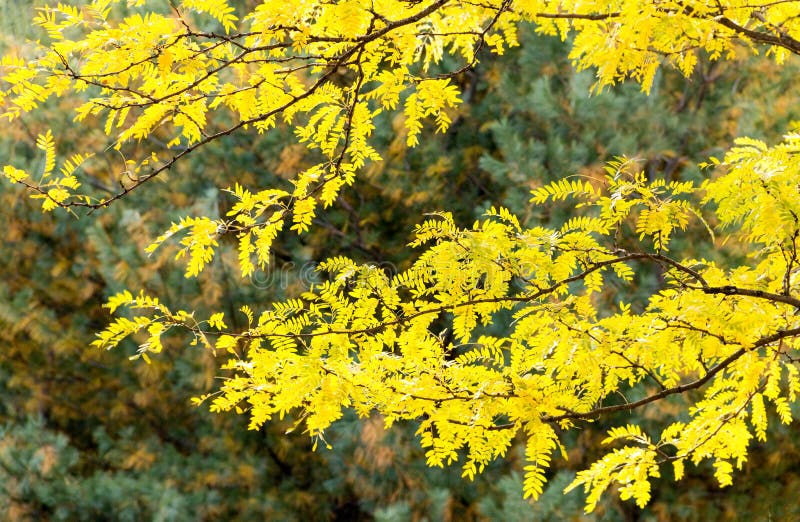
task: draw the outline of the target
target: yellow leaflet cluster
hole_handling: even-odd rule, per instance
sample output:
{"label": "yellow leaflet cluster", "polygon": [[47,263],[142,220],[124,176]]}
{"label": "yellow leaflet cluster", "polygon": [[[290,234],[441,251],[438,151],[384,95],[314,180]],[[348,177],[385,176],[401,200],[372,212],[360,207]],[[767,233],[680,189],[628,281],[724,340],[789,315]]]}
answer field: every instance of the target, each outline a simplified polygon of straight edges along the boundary
{"label": "yellow leaflet cluster", "polygon": [[88,159],[91,155],[74,154],[63,162],[58,174],[54,172],[56,165],[56,148],[52,134],[49,130],[44,134],[39,134],[35,145],[44,152],[44,165],[38,179],[25,171],[6,164],[3,170],[3,175],[12,182],[23,184],[33,190],[32,199],[42,199],[42,210],[47,212],[59,207],[70,195],[70,191],[78,189],[81,185],[74,173],[82,163]]}
{"label": "yellow leaflet cluster", "polygon": [[[324,440],[324,431],[350,407],[363,416],[377,410],[389,427],[398,420],[415,419],[429,465],[441,466],[461,460],[464,476],[472,477],[505,453],[516,435],[527,438],[524,494],[535,497],[541,494],[554,450],[566,456],[560,434],[582,422],[688,393],[688,419],[667,421],[659,434],[647,434],[636,424],[611,429],[604,443],[619,445],[578,475],[568,489],[584,487],[589,511],[608,487],[618,483],[621,497],[645,506],[650,497],[651,481],[669,463],[680,480],[686,462],[712,461],[720,485],[731,484],[733,469],[743,466],[751,438],[766,438],[768,406],[787,424],[792,419],[789,405],[800,390],[794,352],[800,347],[800,287],[796,250],[800,229],[794,215],[799,197],[797,184],[790,181],[788,162],[796,162],[792,137],[774,149],[742,142],[726,156],[728,174],[704,185],[706,201],[719,201],[718,218],[739,241],[761,247],[754,265],[725,269],[705,260],[676,260],[665,255],[670,236],[699,211],[687,200],[699,190],[690,183],[649,181],[624,158],[610,164],[603,185],[568,178],[532,191],[535,204],[574,197],[587,212],[558,229],[524,228],[506,208],[492,209],[470,228],[461,228],[444,212],[417,226],[414,246],[425,248],[411,269],[391,277],[376,267],[333,257],[319,267],[328,277],[299,298],[276,304],[256,317],[248,308],[248,329],[226,333],[222,313],[203,322],[125,293],[111,299],[110,307],[153,308],[154,314],[116,319],[95,344],[108,348],[147,328],[142,354],[158,345],[152,335],[177,326],[189,331],[196,342],[231,354],[225,367],[233,374],[210,399],[212,410],[247,412],[254,430],[273,417],[296,412],[312,436]],[[613,310],[598,310],[598,290],[625,284],[633,278],[632,264],[660,265],[668,284],[637,314],[623,302]],[[734,188],[747,182],[763,186],[758,196],[773,212],[741,215],[750,203],[734,198]],[[641,251],[625,251],[615,245],[615,233],[619,225],[633,226],[641,236]],[[490,336],[486,330],[501,314],[513,317],[505,337]],[[642,399],[621,402],[613,399],[634,387],[647,393]],[[771,229],[769,238],[753,231]]]}
{"label": "yellow leaflet cluster", "polygon": [[[363,0],[285,2],[265,0],[247,12],[222,0],[179,0],[167,14],[147,11],[147,0],[126,1],[141,10],[119,21],[110,16],[119,0],[93,0],[80,7],[59,4],[40,9],[33,21],[47,33],[47,43],[36,42],[36,59],[26,61],[12,54],[0,60],[0,113],[11,121],[37,108],[47,99],[77,92],[87,100],[75,109],[75,121],[95,126],[98,119],[117,149],[136,151],[133,143],[155,135],[168,146],[156,156],[133,157],[125,164],[121,191],[111,196],[78,192],[78,183],[44,184],[26,181],[37,197],[46,197],[45,207],[104,207],[164,172],[183,156],[231,132],[250,128],[263,133],[280,124],[293,128],[298,141],[321,153],[322,161],[295,176],[292,189],[264,203],[278,212],[254,213],[255,221],[242,226],[237,220],[216,222],[219,231],[238,235],[243,274],[253,273],[253,254],[261,265],[271,238],[287,224],[297,233],[307,231],[318,208],[330,205],[366,162],[381,160],[370,142],[376,116],[402,108],[408,146],[416,146],[422,126],[430,121],[440,133],[447,129],[460,94],[450,78],[475,62],[480,48],[499,53],[517,44],[517,24],[532,22],[543,35],[573,36],[572,60],[578,68],[596,68],[598,89],[632,77],[648,92],[657,68],[664,60],[690,75],[701,51],[715,58],[732,56],[740,38],[750,45],[761,44],[779,61],[800,50],[797,39],[800,7],[793,2],[698,1],[658,2],[638,0],[555,2],[544,0],[489,0],[484,2]],[[448,55],[458,57],[463,67],[448,72],[430,73]],[[197,274],[208,255],[199,252],[188,257],[187,274]],[[639,233],[649,235],[663,225],[655,215]],[[11,181],[21,182],[21,171],[10,165],[3,170]],[[197,234],[189,243],[213,249],[214,244]],[[206,234],[194,225],[181,227],[191,233]],[[216,24],[220,30],[203,29]]]}

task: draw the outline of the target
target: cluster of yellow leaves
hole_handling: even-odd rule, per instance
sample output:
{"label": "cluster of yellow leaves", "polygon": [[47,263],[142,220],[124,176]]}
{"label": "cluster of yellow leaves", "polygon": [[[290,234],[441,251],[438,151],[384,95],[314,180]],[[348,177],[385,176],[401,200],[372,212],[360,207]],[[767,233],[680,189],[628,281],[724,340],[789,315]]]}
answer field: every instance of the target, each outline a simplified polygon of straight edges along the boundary
{"label": "cluster of yellow leaves", "polygon": [[721,164],[729,169],[728,175],[706,182],[704,188],[707,192],[706,201],[718,204],[717,215],[721,224],[730,227],[736,226],[746,235],[745,240],[752,243],[762,243],[766,249],[779,248],[796,239],[800,213],[800,198],[798,198],[797,173],[800,168],[800,133],[786,134],[784,141],[777,146],[771,147],[759,140],[747,138],[737,138],[735,146],[728,151],[721,162],[712,157],[712,163]]}
{"label": "cluster of yellow leaves", "polygon": [[630,161],[620,158],[606,165],[606,196],[599,195],[590,181],[583,182],[565,178],[534,190],[530,202],[541,205],[549,200],[557,201],[576,196],[580,196],[587,201],[578,204],[576,208],[595,206],[599,208],[599,217],[575,216],[561,227],[561,233],[577,230],[607,233],[629,217],[633,208],[642,207],[636,219],[635,228],[641,242],[646,236],[651,239],[657,251],[667,251],[670,238],[675,229],[684,230],[691,216],[696,216],[702,221],[701,216],[683,196],[690,195],[696,190],[691,182],[666,181],[660,178],[648,184],[644,171],[631,176],[626,174]]}
{"label": "cluster of yellow leaves", "polygon": [[[576,196],[593,213],[577,216],[558,229],[524,227],[505,209],[492,209],[470,228],[460,228],[446,212],[417,226],[415,246],[427,246],[411,269],[391,277],[378,268],[336,257],[320,266],[329,278],[295,300],[275,304],[257,317],[247,306],[248,329],[229,332],[220,312],[201,322],[189,311],[171,311],[154,297],[121,293],[108,302],[112,313],[123,305],[136,315],[116,318],[94,343],[108,349],[130,336],[141,337],[137,357],[160,352],[162,335],[177,327],[190,330],[196,343],[231,355],[225,367],[233,373],[212,401],[212,410],[248,411],[254,429],[273,417],[299,410],[310,434],[317,438],[350,407],[363,416],[378,410],[389,425],[401,419],[420,419],[419,434],[430,465],[447,465],[465,456],[464,475],[470,478],[506,452],[516,434],[527,437],[525,495],[539,496],[561,430],[600,416],[698,389],[688,416],[652,438],[633,425],[612,430],[607,441],[625,443],[580,474],[571,487],[585,486],[590,510],[610,483],[621,484],[621,495],[644,505],[661,464],[672,462],[679,478],[685,462],[713,461],[721,485],[730,483],[733,467],[743,465],[751,437],[766,437],[768,401],[785,423],[800,386],[792,352],[798,347],[798,234],[797,135],[775,148],[745,138],[723,158],[727,174],[704,184],[705,203],[717,205],[717,220],[759,249],[752,265],[727,270],[706,260],[675,260],[666,256],[671,236],[698,213],[688,198],[697,190],[689,183],[650,182],[620,161],[610,165],[605,187],[567,178],[534,191],[533,204]],[[78,123],[101,118],[117,150],[154,136],[166,142],[167,155],[133,160],[133,185],[112,198],[96,199],[80,193],[73,172],[84,156],[73,156],[55,178],[55,144],[50,133],[38,138],[46,160],[39,182],[19,168],[4,166],[5,177],[30,186],[45,208],[107,205],[205,144],[243,128],[265,132],[280,124],[292,127],[298,140],[319,153],[320,162],[296,175],[291,189],[252,192],[235,184],[230,192],[237,202],[225,219],[185,217],[154,242],[150,251],[178,232],[189,276],[197,275],[213,256],[220,234],[236,234],[243,276],[268,263],[272,242],[288,221],[297,233],[308,229],[319,206],[329,206],[365,163],[381,159],[370,143],[375,118],[402,105],[408,146],[414,145],[427,118],[443,133],[460,98],[449,73],[433,73],[449,53],[470,66],[483,46],[498,52],[517,44],[516,24],[533,22],[543,34],[573,35],[572,59],[579,68],[596,68],[598,89],[632,76],[648,92],[662,58],[689,75],[701,50],[714,58],[731,56],[737,39],[765,45],[778,61],[800,50],[800,6],[792,2],[707,2],[488,0],[480,3],[427,0],[264,1],[242,14],[224,0],[181,0],[166,14],[143,10],[118,22],[109,18],[115,0],[94,0],[82,9],[61,5],[42,10],[36,20],[50,37],[30,62],[9,55],[0,61],[0,108],[10,121],[67,92],[84,93],[88,100],[75,110]],[[631,263],[657,263],[669,283],[637,314],[621,302],[617,310],[597,310],[597,291],[632,280]],[[616,230],[628,222],[649,248],[627,253],[616,245]],[[503,313],[514,317],[506,337],[493,337],[485,329]],[[618,404],[613,398],[635,386],[651,391],[644,399]],[[202,30],[213,19],[225,33]]]}
{"label": "cluster of yellow leaves", "polygon": [[[414,246],[428,245],[410,269],[391,277],[377,267],[358,265],[346,258],[332,258],[319,267],[329,277],[297,299],[275,304],[256,318],[245,331],[225,333],[221,314],[204,323],[153,304],[154,317],[118,320],[102,333],[98,345],[109,346],[147,327],[149,335],[139,350],[153,351],[153,335],[179,325],[191,331],[196,341],[232,354],[226,366],[233,373],[213,399],[212,409],[248,412],[254,429],[273,417],[299,410],[311,436],[324,440],[324,431],[350,407],[362,415],[380,411],[388,425],[403,419],[420,419],[419,433],[430,466],[448,465],[464,457],[463,476],[472,477],[505,452],[519,433],[528,438],[525,494],[536,497],[542,492],[552,451],[561,445],[557,432],[604,414],[631,409],[694,389],[700,392],[688,411],[690,419],[673,422],[655,439],[636,426],[613,428],[606,442],[625,443],[579,474],[569,489],[584,486],[590,511],[610,484],[620,484],[620,495],[643,505],[650,499],[650,479],[660,475],[661,464],[672,463],[679,479],[685,462],[713,461],[720,485],[730,485],[732,470],[746,462],[749,440],[767,436],[766,401],[770,401],[783,423],[792,419],[789,403],[795,400],[800,384],[792,353],[800,347],[797,284],[783,292],[785,276],[798,270],[787,256],[796,243],[761,250],[756,266],[725,270],[706,260],[675,260],[662,254],[670,231],[682,228],[695,209],[683,197],[697,191],[690,183],[649,182],[622,161],[610,165],[605,188],[576,181],[558,181],[532,193],[538,203],[574,194],[591,213],[573,219],[561,229],[525,228],[505,209],[492,209],[470,228],[459,228],[448,213],[437,214],[417,227]],[[623,284],[632,278],[631,262],[661,264],[669,284],[638,315],[622,302],[616,312],[598,312],[593,293],[611,284]],[[622,223],[631,223],[655,244],[655,251],[626,252],[615,247],[615,230]],[[733,149],[730,172],[704,188],[724,187],[728,177],[749,177],[773,168],[779,177],[780,163],[749,163]],[[505,338],[485,333],[501,312],[514,316]],[[620,404],[613,397],[636,386],[649,390],[646,398]],[[112,299],[111,306],[147,307],[145,302],[128,294]],[[796,182],[773,199],[798,201]],[[641,225],[659,215],[659,227]],[[758,241],[761,237],[747,232],[743,240]],[[706,192],[710,201],[725,192]]]}
{"label": "cluster of yellow leaves", "polygon": [[54,210],[71,195],[72,191],[77,190],[81,185],[74,173],[82,163],[89,157],[81,154],[74,154],[63,162],[59,170],[60,176],[56,176],[54,171],[56,166],[56,147],[51,130],[45,133],[38,136],[35,146],[44,152],[44,163],[42,171],[37,180],[33,179],[29,173],[21,169],[16,168],[10,165],[6,165],[3,170],[3,175],[12,182],[24,184],[33,190],[32,199],[42,199],[42,210],[46,212]]}
{"label": "cluster of yellow leaves", "polygon": [[[574,35],[572,58],[578,68],[597,68],[597,89],[634,77],[647,92],[663,58],[689,75],[701,50],[714,58],[731,56],[739,38],[766,45],[779,61],[789,52],[799,52],[797,21],[800,8],[791,2],[755,4],[738,0],[709,3],[690,0],[674,3],[629,0],[554,3],[549,0],[491,0],[484,2],[369,0],[286,2],[264,0],[247,13],[223,0],[180,0],[168,11],[148,11],[146,0],[126,1],[134,13],[119,21],[110,16],[119,0],[91,0],[82,7],[60,4],[41,9],[33,21],[49,35],[47,43],[36,43],[38,58],[27,61],[9,54],[0,60],[0,112],[11,121],[64,93],[83,93],[87,100],[74,110],[76,122],[99,117],[117,149],[132,148],[129,143],[156,136],[168,145],[160,158],[132,158],[127,181],[118,195],[97,197],[79,192],[72,181],[57,186],[28,182],[37,197],[46,197],[46,207],[105,206],[167,169],[185,154],[234,131],[253,127],[262,133],[277,125],[292,125],[299,141],[322,154],[321,162],[295,175],[293,189],[279,196],[280,216],[264,215],[244,228],[219,221],[220,229],[238,234],[243,274],[255,271],[249,256],[256,250],[260,265],[265,247],[291,216],[291,230],[306,232],[318,208],[330,205],[366,162],[381,159],[369,141],[376,117],[403,104],[407,145],[415,146],[424,122],[430,118],[438,132],[447,131],[453,109],[460,101],[458,88],[449,81],[454,73],[429,74],[448,54],[459,57],[465,67],[475,63],[483,46],[497,53],[517,44],[517,24],[533,22],[542,34]],[[667,245],[671,211],[685,216],[685,209],[661,206],[661,213],[642,220],[639,232]],[[187,274],[197,274],[202,256],[190,256]],[[4,169],[9,180],[21,182],[21,171],[10,166]],[[221,25],[221,33],[199,28],[211,23]],[[258,238],[252,231],[260,226],[267,230]]]}
{"label": "cluster of yellow leaves", "polygon": [[[149,164],[149,169],[133,178],[134,186],[162,172],[184,154],[233,131],[252,127],[263,133],[279,123],[293,126],[299,141],[320,152],[324,160],[295,176],[293,190],[280,195],[281,204],[293,210],[292,230],[306,231],[319,203],[327,207],[367,161],[381,160],[369,140],[377,115],[395,107],[401,94],[407,97],[409,140],[418,133],[424,119],[433,118],[437,129],[443,133],[451,122],[447,112],[458,103],[458,91],[447,78],[428,77],[414,69],[418,62],[428,66],[441,61],[445,47],[458,52],[470,63],[474,61],[478,43],[496,22],[500,3],[485,6],[436,2],[428,6],[398,0],[379,2],[309,2],[302,4],[264,2],[240,18],[225,0],[182,0],[172,13],[142,12],[116,22],[108,17],[115,0],[96,0],[83,9],[61,5],[43,9],[34,21],[47,31],[50,41],[37,47],[41,57],[27,62],[11,56],[3,58],[0,101],[4,116],[12,121],[49,99],[69,91],[87,93],[88,100],[76,109],[76,121],[103,117],[105,133],[112,137],[117,150],[156,134],[167,143],[168,160]],[[59,193],[55,203],[65,206],[103,206],[116,198],[91,199]],[[227,36],[194,28],[196,16],[209,15],[225,28]],[[492,38],[494,48],[517,44],[510,29],[507,38]],[[274,221],[247,224],[248,228],[267,227],[266,238],[274,234]],[[233,117],[234,124],[223,128],[219,122],[232,120],[228,116],[210,115],[222,111]],[[239,236],[243,243],[253,239],[248,233]],[[186,271],[195,275],[197,265]],[[245,263],[243,273],[253,270]]]}

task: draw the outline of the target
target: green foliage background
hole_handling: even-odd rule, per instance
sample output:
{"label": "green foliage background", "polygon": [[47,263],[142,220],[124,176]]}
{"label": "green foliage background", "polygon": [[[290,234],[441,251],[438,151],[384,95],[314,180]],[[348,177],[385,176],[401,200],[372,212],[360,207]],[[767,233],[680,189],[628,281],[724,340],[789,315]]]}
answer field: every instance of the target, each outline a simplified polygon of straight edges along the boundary
{"label": "green foliage background", "polygon": [[[136,347],[101,353],[87,346],[106,318],[100,306],[109,295],[125,288],[140,288],[199,310],[223,309],[230,318],[244,299],[266,302],[299,292],[313,264],[335,253],[402,269],[414,258],[407,245],[412,227],[427,212],[450,209],[461,223],[469,223],[491,206],[501,204],[533,223],[560,223],[570,208],[535,208],[528,203],[530,189],[566,175],[599,176],[605,161],[622,154],[639,159],[651,178],[700,179],[697,163],[729,146],[737,134],[773,140],[800,118],[792,88],[799,65],[778,66],[745,55],[733,63],[701,63],[690,80],[666,70],[648,98],[632,84],[589,97],[592,72],[575,73],[566,57],[566,43],[525,32],[522,46],[501,57],[485,55],[482,63],[460,79],[464,101],[446,135],[426,134],[417,149],[406,150],[400,119],[385,119],[376,131],[385,161],[369,166],[333,208],[321,214],[309,235],[280,237],[273,272],[243,283],[239,278],[231,244],[197,280],[186,280],[168,248],[148,259],[143,247],[172,221],[186,215],[224,213],[231,203],[220,189],[236,181],[248,187],[288,184],[287,177],[311,161],[305,150],[279,131],[263,137],[237,135],[217,142],[179,164],[167,180],[91,216],[43,215],[22,191],[5,183],[0,189],[0,222],[4,223],[0,259],[0,518],[12,520],[565,520],[794,520],[800,516],[800,456],[792,428],[776,427],[769,443],[759,445],[733,487],[719,491],[706,469],[693,470],[677,485],[665,479],[644,512],[609,496],[591,517],[583,516],[580,494],[561,495],[576,471],[592,462],[602,436],[602,423],[580,432],[570,463],[556,463],[551,482],[538,504],[522,500],[521,473],[524,459],[518,447],[471,483],[460,478],[460,469],[427,469],[412,425],[399,425],[386,433],[379,418],[357,419],[349,415],[328,435],[332,448],[312,451],[310,442],[291,418],[249,433],[245,418],[212,414],[190,405],[189,398],[213,389],[217,373],[214,356],[174,338],[152,365],[126,360]],[[76,144],[102,151],[106,145],[100,129],[77,136],[65,115],[70,100],[51,103],[47,111],[0,131],[0,157],[35,169],[42,160],[33,147],[35,135],[50,126],[66,150]],[[24,47],[24,39],[36,36],[28,24],[35,2],[0,0],[0,48]],[[100,188],[114,184],[123,161],[109,151],[87,167],[88,181]],[[659,273],[638,273],[636,290],[641,298],[660,284]],[[678,402],[648,407],[629,422],[646,423]],[[691,252],[701,228],[691,229],[673,248]]]}

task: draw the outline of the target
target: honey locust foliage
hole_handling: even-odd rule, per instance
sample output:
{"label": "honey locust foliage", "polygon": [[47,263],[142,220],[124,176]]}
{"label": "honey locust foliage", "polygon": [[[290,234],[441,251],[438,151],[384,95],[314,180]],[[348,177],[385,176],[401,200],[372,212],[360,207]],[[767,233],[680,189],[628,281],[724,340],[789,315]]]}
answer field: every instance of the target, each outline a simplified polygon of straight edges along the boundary
{"label": "honey locust foliage", "polygon": [[[465,457],[463,476],[472,477],[505,453],[515,436],[526,439],[525,495],[540,496],[554,451],[566,456],[562,433],[598,418],[680,395],[687,401],[683,413],[655,435],[629,424],[611,429],[605,442],[617,445],[566,488],[584,487],[590,511],[610,484],[642,507],[650,499],[650,481],[669,463],[680,480],[686,463],[712,462],[719,483],[726,486],[745,461],[751,438],[766,439],[769,407],[787,424],[800,385],[794,352],[800,335],[797,243],[800,196],[796,180],[800,135],[791,133],[775,148],[746,137],[710,166],[718,175],[701,184],[650,179],[624,158],[610,164],[605,179],[565,178],[532,191],[534,206],[569,198],[577,202],[575,216],[559,228],[525,227],[505,208],[493,208],[470,228],[459,227],[448,213],[435,214],[416,228],[412,246],[423,249],[411,268],[396,275],[337,256],[319,266],[329,277],[300,296],[259,310],[243,304],[247,329],[229,329],[222,311],[203,318],[189,310],[172,309],[155,296],[122,292],[109,299],[109,310],[129,309],[101,332],[95,346],[110,349],[131,335],[143,338],[137,355],[145,359],[162,350],[162,337],[170,331],[188,331],[195,344],[230,356],[223,368],[232,374],[210,398],[213,410],[248,411],[254,430],[273,417],[297,411],[312,437],[324,441],[324,431],[350,407],[362,416],[377,410],[388,424],[413,418],[430,465],[446,465]],[[221,0],[186,0],[169,4],[128,1],[141,11],[118,22],[111,16],[114,1],[98,0],[80,8],[64,5],[41,10],[35,21],[49,34],[33,59],[10,55],[3,58],[3,115],[14,121],[54,96],[80,92],[85,101],[74,108],[77,122],[101,121],[112,145],[126,159],[117,194],[97,196],[83,191],[75,170],[90,154],[72,155],[56,173],[56,141],[47,133],[36,142],[47,158],[38,175],[9,165],[3,171],[10,180],[27,186],[47,209],[104,208],[167,171],[182,158],[233,132],[289,126],[319,161],[295,176],[289,189],[231,186],[232,208],[224,219],[190,216],[175,223],[148,248],[152,251],[177,234],[188,277],[197,276],[213,258],[222,236],[236,237],[242,277],[267,266],[273,242],[284,227],[302,233],[309,229],[318,208],[331,205],[367,162],[381,159],[370,142],[376,119],[389,112],[401,112],[407,146],[415,146],[425,123],[446,132],[460,95],[451,79],[476,62],[483,48],[499,53],[517,44],[517,25],[532,22],[540,33],[570,38],[575,66],[597,70],[597,90],[631,77],[648,92],[659,65],[665,61],[690,75],[701,52],[713,59],[730,58],[742,47],[772,55],[779,63],[800,50],[796,3],[694,2],[482,2],[420,1],[262,2],[248,13]],[[707,224],[702,215],[752,255],[749,265],[732,267],[707,259],[682,259],[670,251],[670,239],[692,220]],[[620,302],[614,310],[598,310],[596,297],[609,288],[624,289],[644,263],[661,267],[666,284],[639,310]],[[487,326],[511,317],[505,335],[490,335]]]}

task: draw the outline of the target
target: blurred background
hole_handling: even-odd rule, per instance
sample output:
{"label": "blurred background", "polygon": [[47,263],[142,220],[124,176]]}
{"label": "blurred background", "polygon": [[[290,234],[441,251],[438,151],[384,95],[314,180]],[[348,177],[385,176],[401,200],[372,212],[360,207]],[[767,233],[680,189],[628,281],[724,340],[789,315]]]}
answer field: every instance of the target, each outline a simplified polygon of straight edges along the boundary
{"label": "blurred background", "polygon": [[[360,261],[407,267],[416,253],[407,247],[412,229],[426,211],[450,210],[461,224],[469,224],[492,205],[506,205],[528,225],[557,225],[568,216],[569,207],[535,207],[528,203],[530,189],[566,175],[602,176],[604,162],[620,154],[638,158],[650,178],[702,179],[696,164],[730,146],[735,136],[746,135],[772,141],[798,124],[800,110],[794,89],[800,68],[795,61],[781,66],[744,52],[731,63],[700,61],[691,79],[664,69],[647,97],[632,83],[590,97],[593,72],[575,72],[567,57],[569,42],[535,35],[529,26],[521,31],[522,45],[500,57],[485,54],[481,64],[458,79],[464,100],[447,134],[427,132],[416,149],[406,149],[401,114],[380,119],[375,137],[385,161],[368,165],[332,208],[320,213],[310,233],[280,235],[271,274],[257,274],[253,281],[240,280],[234,247],[227,245],[198,279],[187,280],[168,246],[149,258],[143,248],[172,222],[186,215],[222,216],[232,203],[222,190],[236,181],[246,187],[287,186],[292,175],[314,161],[285,129],[263,136],[241,133],[215,142],[177,164],[168,177],[93,215],[46,214],[19,187],[0,183],[0,505],[3,520],[339,520],[412,521],[519,520],[800,520],[800,462],[795,427],[774,423],[768,443],[757,443],[733,487],[719,489],[708,467],[690,468],[679,484],[666,477],[654,486],[654,498],[644,511],[609,494],[593,514],[584,516],[581,492],[562,495],[563,487],[596,458],[605,428],[624,422],[651,425],[682,407],[680,398],[587,426],[569,436],[570,462],[555,460],[547,490],[537,503],[522,500],[523,450],[517,446],[472,482],[460,478],[461,468],[428,469],[412,422],[385,431],[380,417],[360,419],[349,413],[326,436],[333,448],[314,451],[302,429],[286,434],[295,419],[271,422],[259,431],[247,431],[247,418],[191,406],[190,398],[213,390],[222,374],[213,355],[181,339],[165,340],[165,351],[149,365],[128,359],[136,350],[135,342],[108,353],[88,346],[109,318],[100,305],[121,289],[143,290],[197,311],[220,310],[243,327],[245,317],[235,311],[244,303],[264,303],[298,294],[309,277],[308,267],[331,255],[345,255]],[[108,140],[101,130],[76,127],[69,112],[77,100],[63,99],[0,129],[0,163],[39,169],[44,158],[35,147],[35,136],[51,127],[60,149],[99,152],[81,178],[100,192],[114,187],[124,159],[106,150]],[[0,0],[0,51],[29,55],[28,40],[43,37],[29,22],[40,0]],[[639,306],[661,282],[657,273],[640,272],[632,288],[609,290],[602,298],[615,303],[617,290]],[[724,254],[698,250],[700,227],[675,238],[672,249],[681,255],[714,258]],[[156,135],[140,147],[163,146]],[[244,10],[255,1],[231,2]]]}

